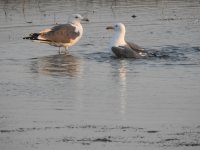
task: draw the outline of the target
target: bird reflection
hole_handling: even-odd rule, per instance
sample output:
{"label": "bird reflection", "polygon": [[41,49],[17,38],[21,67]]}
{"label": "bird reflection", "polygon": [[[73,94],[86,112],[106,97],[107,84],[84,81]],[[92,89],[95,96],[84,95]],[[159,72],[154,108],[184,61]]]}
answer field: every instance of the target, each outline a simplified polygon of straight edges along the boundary
{"label": "bird reflection", "polygon": [[37,58],[35,62],[34,60],[32,66],[32,71],[43,74],[47,75],[56,76],[66,76],[75,77],[80,75],[80,70],[81,72],[80,65],[78,58],[75,57],[71,55],[59,54],[58,55],[44,56],[46,57]]}
{"label": "bird reflection", "polygon": [[120,63],[119,70],[118,68],[119,81],[121,86],[120,91],[120,110],[121,114],[125,114],[126,112],[126,106],[127,104],[126,99],[126,95],[127,85],[126,78],[127,72],[126,65],[127,65],[125,60],[121,60]]}

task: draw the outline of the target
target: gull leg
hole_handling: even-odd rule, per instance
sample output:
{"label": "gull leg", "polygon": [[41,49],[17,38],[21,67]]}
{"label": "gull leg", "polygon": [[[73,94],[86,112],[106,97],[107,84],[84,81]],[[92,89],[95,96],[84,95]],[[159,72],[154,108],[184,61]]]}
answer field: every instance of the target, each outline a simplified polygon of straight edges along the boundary
{"label": "gull leg", "polygon": [[61,54],[60,47],[59,48],[59,54]]}
{"label": "gull leg", "polygon": [[68,49],[68,47],[65,47],[65,55],[68,55],[69,54]]}

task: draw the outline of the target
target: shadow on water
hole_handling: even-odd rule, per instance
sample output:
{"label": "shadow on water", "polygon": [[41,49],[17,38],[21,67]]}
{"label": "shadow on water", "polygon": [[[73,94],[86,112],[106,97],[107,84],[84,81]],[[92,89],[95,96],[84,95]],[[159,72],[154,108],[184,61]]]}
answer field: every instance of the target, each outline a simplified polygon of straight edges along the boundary
{"label": "shadow on water", "polygon": [[31,70],[35,73],[40,73],[45,75],[58,76],[67,76],[72,77],[79,76],[80,70],[80,64],[79,59],[71,55],[59,54],[56,55],[46,56],[39,58],[33,58],[32,61],[33,59]]}

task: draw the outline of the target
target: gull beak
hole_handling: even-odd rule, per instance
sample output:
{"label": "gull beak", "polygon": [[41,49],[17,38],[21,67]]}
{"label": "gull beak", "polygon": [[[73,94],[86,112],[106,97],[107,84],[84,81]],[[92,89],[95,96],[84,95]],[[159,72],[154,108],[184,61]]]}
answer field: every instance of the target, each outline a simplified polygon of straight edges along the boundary
{"label": "gull beak", "polygon": [[80,20],[84,21],[89,22],[89,19],[87,18],[83,18]]}
{"label": "gull beak", "polygon": [[114,30],[114,27],[113,26],[109,26],[105,28],[108,30],[110,30],[110,29]]}

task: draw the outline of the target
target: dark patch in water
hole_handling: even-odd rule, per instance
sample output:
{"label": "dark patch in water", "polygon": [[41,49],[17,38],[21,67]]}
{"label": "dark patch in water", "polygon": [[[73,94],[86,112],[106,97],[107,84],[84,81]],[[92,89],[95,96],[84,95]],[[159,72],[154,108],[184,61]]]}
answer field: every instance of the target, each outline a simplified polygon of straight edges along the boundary
{"label": "dark patch in water", "polygon": [[40,128],[35,127],[31,128],[20,128],[16,129],[4,130],[0,130],[0,133],[6,133],[19,132],[24,132],[38,130],[43,130],[56,129],[67,128],[65,127],[48,127]]}
{"label": "dark patch in water", "polygon": [[62,142],[70,142],[75,141],[73,137],[66,137],[62,139]]}
{"label": "dark patch in water", "polygon": [[34,58],[30,58],[30,60],[35,60],[39,58],[35,57]]}
{"label": "dark patch in water", "polygon": [[183,132],[179,133],[175,133],[174,135],[185,135],[186,133],[187,132]]}
{"label": "dark patch in water", "polygon": [[200,52],[200,47],[190,47],[195,51]]}
{"label": "dark patch in water", "polygon": [[88,43],[84,44],[81,44],[81,46],[94,46],[94,44]]}
{"label": "dark patch in water", "polygon": [[184,143],[186,142],[177,144],[177,146],[185,146],[189,147],[200,146],[200,143]]}
{"label": "dark patch in water", "polygon": [[111,141],[109,136],[108,138],[101,138],[93,139],[93,142],[112,142],[112,139]]}
{"label": "dark patch in water", "polygon": [[24,132],[26,130],[23,128],[18,128],[20,129],[12,130],[0,130],[1,133],[5,133],[18,132]]}
{"label": "dark patch in water", "polygon": [[77,139],[74,137],[66,137],[62,139],[62,142],[84,142],[84,145],[87,141],[87,143],[96,142],[112,142],[110,135],[109,137],[97,138],[85,138]]}
{"label": "dark patch in water", "polygon": [[13,132],[13,130],[0,130],[1,133],[6,133]]}
{"label": "dark patch in water", "polygon": [[109,139],[112,137],[104,137],[102,138],[86,138],[76,140],[79,142],[111,142],[113,141]]}
{"label": "dark patch in water", "polygon": [[183,48],[170,45],[163,47],[159,50],[147,50],[148,52],[150,57],[158,58],[163,59],[168,59],[172,61],[181,61],[186,60],[187,57],[185,56]]}
{"label": "dark patch in water", "polygon": [[130,17],[134,18],[138,17],[134,14]]}
{"label": "dark patch in water", "polygon": [[171,139],[166,139],[163,141],[175,141],[180,139],[174,138],[169,138]]}
{"label": "dark patch in water", "polygon": [[149,60],[150,60],[163,65],[180,65],[184,66],[191,65],[199,65],[200,63],[200,52],[199,54],[200,47],[189,47],[188,45],[181,47],[180,47],[169,45],[162,47],[157,50],[147,50],[149,54]]}
{"label": "dark patch in water", "polygon": [[70,129],[87,129],[100,130],[104,132],[108,131],[109,130],[116,130],[127,131],[125,130],[129,131],[132,130],[136,131],[143,130],[143,128],[139,128],[127,126],[112,126],[114,127],[104,126],[88,125],[82,125],[78,126],[74,125],[67,125],[65,126],[57,126],[53,127],[49,126],[45,127],[40,127],[24,128],[10,129],[10,130],[8,129],[4,129],[0,130],[0,133],[4,133],[21,132],[25,132],[37,130],[46,130],[63,129],[67,128]]}
{"label": "dark patch in water", "polygon": [[80,128],[89,128],[96,129],[98,127],[94,125],[84,125],[82,126],[77,127]]}
{"label": "dark patch in water", "polygon": [[[0,115],[0,119],[6,119],[7,117],[3,115],[1,117]],[[1,82],[0,84],[1,86]]]}
{"label": "dark patch in water", "polygon": [[158,133],[160,131],[151,130],[149,131],[146,132],[148,133]]}

